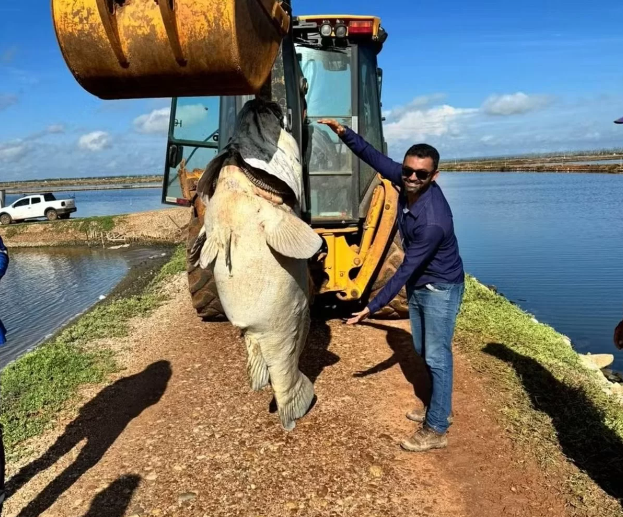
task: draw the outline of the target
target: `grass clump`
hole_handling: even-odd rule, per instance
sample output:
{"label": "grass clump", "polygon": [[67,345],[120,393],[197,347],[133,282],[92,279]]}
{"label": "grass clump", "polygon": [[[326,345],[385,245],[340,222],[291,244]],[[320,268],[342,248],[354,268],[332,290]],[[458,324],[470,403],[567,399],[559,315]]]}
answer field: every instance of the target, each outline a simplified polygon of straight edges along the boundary
{"label": "grass clump", "polygon": [[616,398],[605,393],[603,380],[580,364],[578,355],[559,333],[549,326],[535,322],[531,316],[471,278],[467,278],[465,298],[457,324],[456,342],[469,356],[474,367],[489,377],[492,397],[500,406],[501,422],[516,442],[534,455],[547,472],[562,472],[566,480],[565,491],[573,515],[618,516],[623,514],[617,500],[623,496],[623,410]]}
{"label": "grass clump", "polygon": [[159,284],[168,277],[173,276],[186,271],[186,251],[184,246],[177,246],[171,258],[160,270],[152,282],[153,285]]}
{"label": "grass clump", "polygon": [[81,385],[101,383],[106,380],[107,376],[118,369],[112,351],[104,349],[95,349],[88,345],[97,339],[127,336],[129,329],[129,321],[133,318],[147,316],[164,301],[165,297],[158,292],[159,285],[171,275],[177,273],[180,267],[180,257],[183,250],[177,249],[172,258],[161,270],[153,281],[142,293],[98,305],[50,340],[6,367],[2,372],[2,411],[0,419],[4,429],[4,442],[9,454],[14,453],[19,443],[39,434],[49,426],[58,413],[76,393]]}

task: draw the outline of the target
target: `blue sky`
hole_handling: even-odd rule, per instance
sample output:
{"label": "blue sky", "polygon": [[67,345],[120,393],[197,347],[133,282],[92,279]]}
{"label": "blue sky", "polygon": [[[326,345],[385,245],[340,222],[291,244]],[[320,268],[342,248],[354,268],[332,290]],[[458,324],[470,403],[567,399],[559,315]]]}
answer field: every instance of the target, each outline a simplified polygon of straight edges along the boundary
{"label": "blue sky", "polygon": [[[387,117],[386,134],[392,156],[399,158],[410,144],[423,140],[437,146],[445,158],[623,146],[623,128],[611,123],[623,113],[623,4],[618,0],[602,0],[589,4],[575,0],[525,0],[518,2],[483,0],[392,1],[344,0],[338,11],[379,16],[390,35],[379,62],[384,69],[384,109]],[[57,47],[47,0],[23,0],[0,5],[0,180],[162,172],[166,141],[165,134],[168,100],[102,101],[83,91],[70,74]],[[297,14],[335,13],[335,3],[325,0],[294,0]]]}

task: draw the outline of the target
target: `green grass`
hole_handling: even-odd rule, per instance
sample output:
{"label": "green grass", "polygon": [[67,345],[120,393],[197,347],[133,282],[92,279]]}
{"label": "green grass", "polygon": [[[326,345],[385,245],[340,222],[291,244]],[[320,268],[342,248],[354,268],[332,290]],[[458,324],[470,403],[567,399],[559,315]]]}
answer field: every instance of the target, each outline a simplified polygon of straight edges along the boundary
{"label": "green grass", "polygon": [[130,318],[147,316],[165,300],[157,288],[171,275],[184,270],[181,266],[184,250],[179,246],[169,262],[165,265],[143,293],[98,305],[51,340],[6,367],[2,373],[2,412],[0,420],[4,428],[5,445],[9,454],[14,453],[20,442],[39,434],[49,426],[60,410],[64,408],[82,385],[101,383],[118,368],[111,350],[94,349],[88,345],[99,338],[122,337],[128,334]]}
{"label": "green grass", "polygon": [[623,408],[615,400],[604,393],[596,373],[588,370],[580,364],[578,356],[564,340],[563,336],[550,327],[534,322],[531,316],[471,278],[468,278],[465,299],[457,325],[456,340],[458,346],[467,353],[474,368],[489,378],[492,399],[500,406],[500,422],[523,451],[530,451],[548,474],[559,476],[561,472],[565,479],[564,492],[568,499],[572,515],[617,516],[623,515],[620,504],[606,494],[621,497],[623,473]]}
{"label": "green grass", "polygon": [[51,225],[52,230],[57,233],[64,233],[68,231],[76,231],[93,236],[112,231],[116,226],[118,222],[122,221],[123,216],[98,216],[80,219],[76,219],[64,221],[58,221]]}

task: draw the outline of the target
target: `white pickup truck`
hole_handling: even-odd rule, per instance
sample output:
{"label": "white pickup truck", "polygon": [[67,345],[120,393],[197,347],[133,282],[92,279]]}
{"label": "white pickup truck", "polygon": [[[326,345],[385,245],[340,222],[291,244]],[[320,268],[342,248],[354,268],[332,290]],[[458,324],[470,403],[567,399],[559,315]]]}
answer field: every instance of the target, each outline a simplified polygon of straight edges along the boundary
{"label": "white pickup truck", "polygon": [[10,205],[5,207],[0,207],[0,224],[7,225],[15,221],[21,221],[29,219],[45,218],[50,221],[54,221],[58,219],[68,219],[72,213],[77,211],[74,199],[63,199],[57,200],[53,194],[49,193],[31,195],[21,198]]}

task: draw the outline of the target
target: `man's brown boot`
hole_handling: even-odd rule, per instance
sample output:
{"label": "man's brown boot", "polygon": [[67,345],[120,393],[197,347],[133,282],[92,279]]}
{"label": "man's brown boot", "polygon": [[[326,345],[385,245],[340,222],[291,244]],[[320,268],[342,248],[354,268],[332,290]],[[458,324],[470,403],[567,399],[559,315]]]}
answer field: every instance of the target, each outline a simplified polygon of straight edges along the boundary
{"label": "man's brown boot", "polygon": [[[414,422],[419,423],[424,423],[426,416],[427,409],[426,407],[422,409],[415,409],[411,411],[406,414],[406,418]],[[453,410],[448,418],[448,423],[451,424],[453,423]]]}
{"label": "man's brown boot", "polygon": [[401,442],[401,447],[406,450],[412,452],[422,452],[434,449],[441,449],[447,447],[447,433],[438,433],[429,427],[425,425],[411,437]]}

